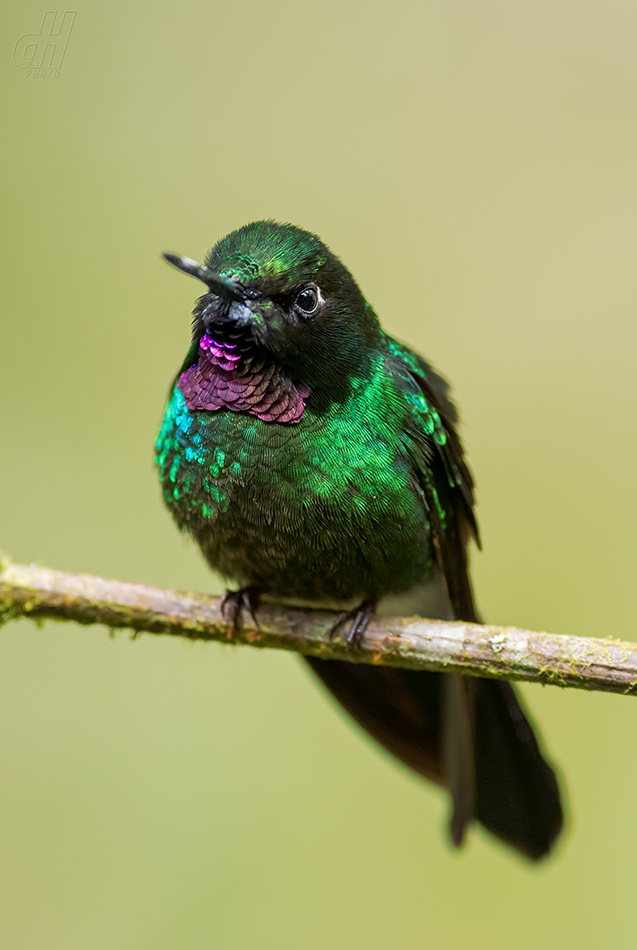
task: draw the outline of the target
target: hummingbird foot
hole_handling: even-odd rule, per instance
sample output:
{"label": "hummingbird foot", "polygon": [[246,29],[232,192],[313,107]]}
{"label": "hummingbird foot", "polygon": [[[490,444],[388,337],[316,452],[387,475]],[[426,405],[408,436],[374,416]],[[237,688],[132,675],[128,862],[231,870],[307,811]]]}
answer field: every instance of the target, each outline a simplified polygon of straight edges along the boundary
{"label": "hummingbird foot", "polygon": [[260,628],[255,614],[259,604],[260,592],[256,587],[248,586],[234,591],[226,590],[221,601],[221,615],[232,624],[234,634],[239,634],[243,626],[243,615],[246,610],[258,630]]}
{"label": "hummingbird foot", "polygon": [[367,598],[358,607],[340,614],[333,625],[329,632],[329,639],[333,640],[342,628],[351,620],[351,625],[345,638],[345,643],[350,650],[361,649],[365,633],[376,608],[376,601]]}

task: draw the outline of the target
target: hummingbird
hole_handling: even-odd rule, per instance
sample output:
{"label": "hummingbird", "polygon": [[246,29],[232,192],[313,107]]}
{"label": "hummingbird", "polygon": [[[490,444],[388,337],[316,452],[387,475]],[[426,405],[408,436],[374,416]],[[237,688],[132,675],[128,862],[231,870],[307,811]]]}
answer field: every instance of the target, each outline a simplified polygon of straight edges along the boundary
{"label": "hummingbird", "polygon": [[[261,596],[340,610],[333,635],[344,635],[351,651],[357,651],[372,615],[413,616],[479,622],[468,570],[468,543],[479,540],[472,479],[457,431],[458,417],[446,382],[420,355],[386,333],[351,273],[317,236],[296,226],[265,220],[248,224],[220,239],[201,263],[166,252],[164,259],[205,286],[194,307],[191,346],[172,384],[154,456],[166,504],[178,527],[196,541],[209,565],[237,588],[225,592],[224,609],[238,627],[244,610],[255,611]],[[404,764],[450,792],[450,831],[452,843],[460,845],[474,821],[528,858],[537,860],[550,853],[564,823],[558,781],[512,685],[502,681],[307,657],[308,664],[357,723]]]}

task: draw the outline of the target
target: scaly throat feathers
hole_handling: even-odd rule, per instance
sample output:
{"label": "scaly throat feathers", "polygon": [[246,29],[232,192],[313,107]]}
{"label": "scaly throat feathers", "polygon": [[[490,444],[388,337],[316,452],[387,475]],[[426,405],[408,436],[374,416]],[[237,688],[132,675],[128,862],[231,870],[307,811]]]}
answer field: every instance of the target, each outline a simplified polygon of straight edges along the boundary
{"label": "scaly throat feathers", "polygon": [[216,342],[206,332],[199,343],[198,361],[181,375],[178,384],[189,410],[206,410],[213,411],[221,409],[251,414],[263,421],[294,424],[301,420],[310,391],[307,387],[295,385],[283,371],[264,354],[242,345]]}

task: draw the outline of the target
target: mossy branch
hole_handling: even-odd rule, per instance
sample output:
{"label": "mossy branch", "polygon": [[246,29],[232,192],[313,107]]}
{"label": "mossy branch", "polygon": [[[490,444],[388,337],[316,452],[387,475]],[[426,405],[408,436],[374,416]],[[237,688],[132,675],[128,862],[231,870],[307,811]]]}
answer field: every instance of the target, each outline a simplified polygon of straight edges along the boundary
{"label": "mossy branch", "polygon": [[328,638],[336,615],[326,611],[297,609],[264,602],[257,613],[258,626],[246,615],[242,631],[235,633],[221,613],[219,599],[203,595],[56,571],[33,565],[20,565],[0,556],[0,624],[22,617],[71,621],[84,625],[103,624],[110,628],[126,628],[133,631],[296,651],[307,655],[396,667],[450,672],[628,694],[637,693],[637,644],[610,639],[584,638],[532,632],[517,628],[413,618],[376,619],[369,625],[362,648],[353,654],[341,640]]}

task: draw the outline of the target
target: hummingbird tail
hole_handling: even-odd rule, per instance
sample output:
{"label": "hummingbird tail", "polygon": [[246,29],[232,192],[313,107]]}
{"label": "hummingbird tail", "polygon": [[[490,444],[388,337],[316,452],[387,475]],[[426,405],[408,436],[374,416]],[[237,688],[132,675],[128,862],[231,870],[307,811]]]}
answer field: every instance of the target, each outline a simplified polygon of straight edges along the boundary
{"label": "hummingbird tail", "polygon": [[427,779],[451,789],[454,800],[453,840],[460,843],[468,815],[458,811],[458,801],[473,802],[473,813],[485,828],[532,860],[540,859],[549,853],[562,827],[563,819],[559,789],[554,771],[543,756],[532,728],[511,685],[505,682],[472,678],[470,683],[473,730],[474,787],[461,790],[462,772],[453,774],[446,739],[448,705],[454,690],[449,681],[453,674],[432,673],[306,658],[313,670],[354,719],[392,754]]}
{"label": "hummingbird tail", "polygon": [[533,729],[512,685],[508,682],[491,680],[476,680],[480,685],[479,697],[475,707],[476,813],[479,821],[490,831],[532,859],[537,860],[548,855],[563,826],[563,815],[560,792],[555,772],[544,757]]}

